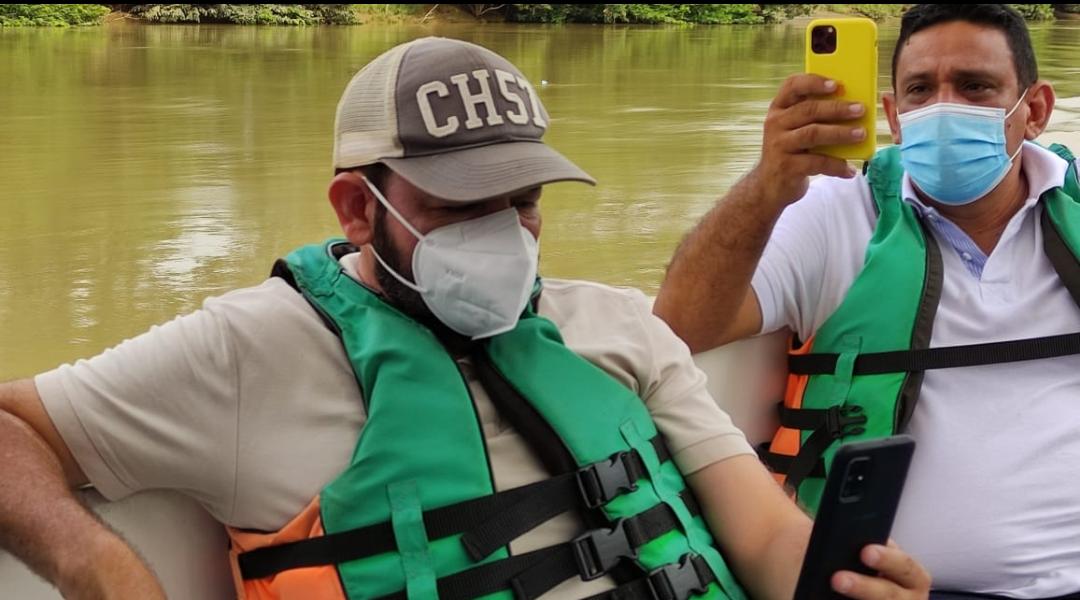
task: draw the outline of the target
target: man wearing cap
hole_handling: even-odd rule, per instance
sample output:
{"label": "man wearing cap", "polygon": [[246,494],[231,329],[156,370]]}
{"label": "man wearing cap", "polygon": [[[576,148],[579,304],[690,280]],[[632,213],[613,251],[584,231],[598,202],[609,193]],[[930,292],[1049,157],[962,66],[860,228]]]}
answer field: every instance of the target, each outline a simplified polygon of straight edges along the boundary
{"label": "man wearing cap", "polygon": [[[277,263],[266,283],[207,300],[203,307],[88,360],[0,388],[0,542],[72,598],[151,598],[163,595],[152,574],[129,548],[79,506],[67,489],[90,482],[111,500],[153,487],[179,490],[195,498],[229,529],[238,591],[249,599],[548,597],[632,599],[790,598],[811,526],[757,461],[742,435],[711,400],[685,346],[656,318],[643,294],[590,283],[537,278],[540,185],[556,181],[593,179],[541,141],[549,119],[534,89],[513,65],[483,47],[430,37],[393,48],[367,65],[348,85],[336,112],[335,175],[328,193],[346,238],[299,248]],[[839,572],[832,585],[854,598],[924,598],[930,582],[922,569],[896,547],[872,546],[861,557],[880,577]]]}

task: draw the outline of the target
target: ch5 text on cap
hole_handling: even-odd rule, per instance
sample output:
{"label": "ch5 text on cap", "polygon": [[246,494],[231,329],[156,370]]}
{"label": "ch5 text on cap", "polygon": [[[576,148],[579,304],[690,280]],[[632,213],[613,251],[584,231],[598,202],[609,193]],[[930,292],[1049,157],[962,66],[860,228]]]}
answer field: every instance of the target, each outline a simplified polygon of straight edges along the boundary
{"label": "ch5 text on cap", "polygon": [[[465,110],[464,128],[470,131],[484,126],[498,126],[509,120],[511,124],[524,125],[530,121],[530,110],[532,123],[541,128],[546,128],[546,122],[543,117],[535,90],[528,81],[509,72],[497,69],[492,70],[480,69],[467,73],[455,74],[449,78],[455,89],[453,94],[447,84],[439,80],[430,81],[418,87],[416,97],[426,130],[433,137],[442,138],[458,132],[462,124],[457,116],[451,114],[440,125],[433,108],[433,96],[440,99],[453,96]],[[496,98],[492,93],[490,80],[493,72],[501,99],[514,106],[507,105],[502,113],[496,108]],[[483,105],[486,110],[486,120],[479,117],[477,105]],[[470,78],[476,81],[479,91],[475,92],[470,88]],[[518,92],[522,92],[529,99],[528,109],[524,100]],[[453,100],[440,101],[446,109],[445,103]],[[510,86],[517,88],[516,93]]]}

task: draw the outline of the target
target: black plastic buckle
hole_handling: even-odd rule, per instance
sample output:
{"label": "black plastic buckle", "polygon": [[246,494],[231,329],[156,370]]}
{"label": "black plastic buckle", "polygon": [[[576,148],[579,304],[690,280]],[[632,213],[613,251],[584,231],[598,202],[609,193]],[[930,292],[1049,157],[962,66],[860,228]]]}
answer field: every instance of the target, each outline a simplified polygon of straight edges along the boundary
{"label": "black plastic buckle", "polygon": [[865,432],[865,427],[853,427],[867,423],[867,418],[860,405],[854,405],[833,406],[825,411],[824,426],[832,438],[836,439],[847,435],[859,435]]}
{"label": "black plastic buckle", "polygon": [[609,571],[622,559],[632,559],[637,557],[637,549],[632,546],[623,526],[623,520],[619,519],[611,530],[597,529],[587,532],[572,541],[571,545],[581,578],[586,581],[596,579]]}
{"label": "black plastic buckle", "polygon": [[678,563],[671,563],[658,568],[649,573],[647,580],[654,600],[686,600],[693,595],[706,593],[707,584],[702,582],[701,577],[692,561],[694,554],[685,554]]}
{"label": "black plastic buckle", "polygon": [[577,481],[585,506],[589,508],[599,508],[624,492],[631,492],[637,489],[637,482],[633,481],[626,459],[631,456],[631,452],[625,451],[613,455],[610,459],[593,463],[582,468],[577,473]]}

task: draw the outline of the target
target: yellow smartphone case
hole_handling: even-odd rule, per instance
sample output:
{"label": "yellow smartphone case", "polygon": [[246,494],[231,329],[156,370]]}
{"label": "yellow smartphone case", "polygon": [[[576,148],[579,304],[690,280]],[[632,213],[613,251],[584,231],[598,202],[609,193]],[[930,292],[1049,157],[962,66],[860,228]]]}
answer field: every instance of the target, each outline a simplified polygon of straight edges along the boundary
{"label": "yellow smartphone case", "polygon": [[[806,72],[823,76],[834,80],[841,84],[841,93],[835,96],[841,99],[860,102],[867,108],[861,119],[850,121],[853,126],[862,125],[868,133],[861,143],[817,147],[814,152],[851,160],[869,160],[876,150],[876,118],[878,98],[877,83],[878,54],[877,49],[877,27],[873,21],[865,18],[824,18],[814,20],[807,26],[805,38],[805,58]],[[835,51],[828,53],[817,51],[812,47],[812,32],[818,27],[833,27],[835,31]]]}

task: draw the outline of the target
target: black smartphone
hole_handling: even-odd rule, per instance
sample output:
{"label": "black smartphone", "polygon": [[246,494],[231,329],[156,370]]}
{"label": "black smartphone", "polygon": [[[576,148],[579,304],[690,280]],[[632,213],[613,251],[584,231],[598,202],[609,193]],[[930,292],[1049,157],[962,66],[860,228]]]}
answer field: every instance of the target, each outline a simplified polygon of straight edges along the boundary
{"label": "black smartphone", "polygon": [[914,439],[905,435],[897,435],[882,439],[845,444],[836,452],[825,486],[793,600],[829,600],[846,598],[832,590],[830,583],[832,575],[840,569],[872,575],[874,571],[864,565],[859,556],[862,548],[869,544],[885,544],[888,540],[915,445]]}

